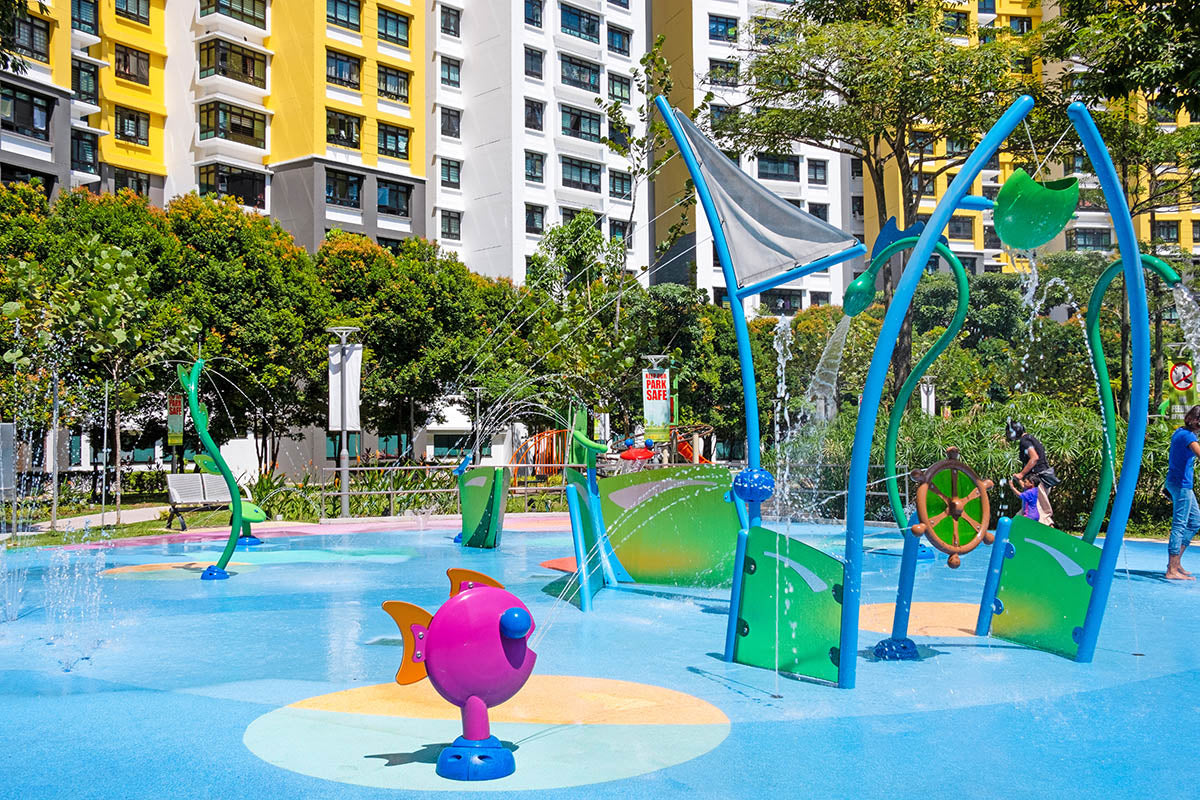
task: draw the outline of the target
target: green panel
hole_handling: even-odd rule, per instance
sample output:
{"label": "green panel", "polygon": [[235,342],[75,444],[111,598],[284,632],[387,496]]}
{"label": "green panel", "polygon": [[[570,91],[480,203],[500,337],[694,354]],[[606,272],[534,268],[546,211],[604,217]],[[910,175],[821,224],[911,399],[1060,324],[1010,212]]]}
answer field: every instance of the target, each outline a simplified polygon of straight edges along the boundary
{"label": "green panel", "polygon": [[1014,517],[1009,540],[1015,555],[1005,559],[997,595],[1003,606],[1003,613],[993,616],[992,633],[997,637],[1073,658],[1079,648],[1073,637],[1074,629],[1083,626],[1092,589],[1087,580],[1087,573],[1098,568],[1101,548],[1024,517]]}
{"label": "green panel", "polygon": [[689,466],[633,472],[602,479],[599,483],[603,515],[609,541],[619,560],[634,581],[681,586],[726,586],[730,584],[739,523],[735,506],[723,499],[731,487],[730,473],[726,468],[714,465]]}
{"label": "green panel", "polygon": [[598,538],[591,512],[591,499],[588,492],[588,482],[586,476],[571,468],[565,468],[564,473],[567,484],[575,487],[579,504],[581,529],[579,533],[586,559],[587,585],[585,589],[591,597],[604,587],[603,567]]}
{"label": "green panel", "polygon": [[755,526],[749,531],[734,659],[739,663],[787,672],[832,682],[838,679],[838,648],[841,626],[841,595],[844,577],[843,563],[834,557],[775,531]]}
{"label": "green panel", "polygon": [[503,501],[507,494],[506,469],[492,467],[476,467],[465,472],[459,479],[460,504],[462,517],[462,542],[465,547],[493,548],[499,545],[503,515]]}

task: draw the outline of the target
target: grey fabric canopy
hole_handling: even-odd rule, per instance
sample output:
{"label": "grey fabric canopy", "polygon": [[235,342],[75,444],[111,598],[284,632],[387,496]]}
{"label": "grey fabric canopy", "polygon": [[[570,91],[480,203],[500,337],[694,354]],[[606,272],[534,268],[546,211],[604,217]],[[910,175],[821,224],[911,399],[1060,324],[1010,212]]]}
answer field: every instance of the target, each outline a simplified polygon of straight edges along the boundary
{"label": "grey fabric canopy", "polygon": [[713,144],[685,114],[675,109],[675,114],[694,152],[720,217],[739,287],[744,287],[844,250],[857,243],[855,237],[783,200],[743,171]]}

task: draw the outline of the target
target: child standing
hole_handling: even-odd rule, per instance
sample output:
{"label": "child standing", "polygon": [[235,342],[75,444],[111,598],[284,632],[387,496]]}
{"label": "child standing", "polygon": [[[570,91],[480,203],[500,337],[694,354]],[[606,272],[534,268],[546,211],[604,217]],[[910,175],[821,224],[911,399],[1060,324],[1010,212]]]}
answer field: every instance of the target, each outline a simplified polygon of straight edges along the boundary
{"label": "child standing", "polygon": [[1022,515],[1035,521],[1039,521],[1037,476],[1030,474],[1023,479],[1018,476],[1014,476],[1010,484],[1013,491],[1021,499],[1023,506]]}

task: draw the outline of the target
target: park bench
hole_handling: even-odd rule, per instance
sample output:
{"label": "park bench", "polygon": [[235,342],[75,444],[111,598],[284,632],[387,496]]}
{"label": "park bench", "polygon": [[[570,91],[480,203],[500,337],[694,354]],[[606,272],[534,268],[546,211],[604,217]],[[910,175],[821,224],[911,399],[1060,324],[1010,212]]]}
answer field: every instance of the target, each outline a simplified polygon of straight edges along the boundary
{"label": "park bench", "polygon": [[168,473],[167,482],[170,511],[166,527],[169,529],[174,519],[178,517],[182,530],[186,531],[187,527],[183,515],[184,511],[203,511],[216,510],[229,507],[233,500],[222,476],[204,473]]}

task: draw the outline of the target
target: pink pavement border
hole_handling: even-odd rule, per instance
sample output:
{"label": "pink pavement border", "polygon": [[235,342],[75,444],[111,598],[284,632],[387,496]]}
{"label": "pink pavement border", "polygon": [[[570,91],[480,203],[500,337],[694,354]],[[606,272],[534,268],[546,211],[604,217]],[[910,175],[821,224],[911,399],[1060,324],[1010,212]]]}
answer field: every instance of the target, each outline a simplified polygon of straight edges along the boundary
{"label": "pink pavement border", "polygon": [[[335,535],[393,531],[418,532],[433,529],[457,529],[461,524],[460,515],[434,515],[426,522],[410,517],[379,521],[317,524],[311,523],[263,523],[254,527],[254,535],[261,539],[317,535]],[[72,550],[143,546],[176,543],[226,542],[229,535],[228,528],[204,528],[175,533],[97,541],[78,544],[62,545],[62,549]],[[505,532],[570,531],[569,515],[561,512],[530,512],[505,514]]]}

